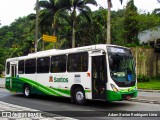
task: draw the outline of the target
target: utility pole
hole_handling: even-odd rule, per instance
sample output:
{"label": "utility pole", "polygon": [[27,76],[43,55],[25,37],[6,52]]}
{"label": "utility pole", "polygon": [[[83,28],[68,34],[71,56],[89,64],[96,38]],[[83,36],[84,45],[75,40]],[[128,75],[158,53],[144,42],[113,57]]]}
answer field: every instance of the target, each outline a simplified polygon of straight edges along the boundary
{"label": "utility pole", "polygon": [[111,0],[107,0],[108,2],[108,12],[107,25],[107,37],[106,44],[111,44]]}
{"label": "utility pole", "polygon": [[37,52],[38,44],[38,27],[39,13],[39,1],[37,0],[36,3],[36,18],[35,31],[35,52]]}

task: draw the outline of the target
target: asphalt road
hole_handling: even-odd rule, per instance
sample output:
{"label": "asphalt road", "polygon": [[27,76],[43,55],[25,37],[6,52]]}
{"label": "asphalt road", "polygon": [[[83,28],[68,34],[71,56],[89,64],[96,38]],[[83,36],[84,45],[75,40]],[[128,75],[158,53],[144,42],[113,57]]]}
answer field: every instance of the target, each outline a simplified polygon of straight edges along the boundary
{"label": "asphalt road", "polygon": [[[4,89],[0,88],[0,101],[22,106],[24,107],[28,107],[33,109],[37,109],[38,110],[56,114],[63,115],[67,116],[68,115],[75,118],[82,119],[87,119],[85,120],[92,119],[94,120],[99,119],[112,119],[110,120],[118,119],[122,120],[135,119],[135,117],[105,117],[105,113],[117,111],[120,112],[134,111],[136,112],[141,111],[145,112],[146,111],[152,111],[150,112],[159,111],[160,113],[160,105],[158,104],[153,104],[136,102],[126,101],[122,101],[118,102],[108,103],[101,101],[88,101],[87,105],[83,106],[76,105],[71,103],[69,98],[60,98],[48,96],[34,96],[30,98],[24,98],[22,94],[13,94],[8,91]],[[157,120],[160,118],[156,117],[136,117],[136,119],[141,120]],[[103,114],[102,115],[102,116],[99,115]]]}

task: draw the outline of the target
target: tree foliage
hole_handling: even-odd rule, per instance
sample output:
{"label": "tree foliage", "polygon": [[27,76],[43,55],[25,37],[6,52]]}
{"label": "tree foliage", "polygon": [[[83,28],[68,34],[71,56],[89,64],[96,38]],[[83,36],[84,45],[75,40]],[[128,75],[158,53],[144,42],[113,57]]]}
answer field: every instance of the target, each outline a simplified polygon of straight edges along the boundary
{"label": "tree foliage", "polygon": [[[74,28],[75,30],[75,42],[76,46],[82,46],[103,43],[105,43],[106,38],[107,34],[107,10],[102,8],[98,8],[100,9],[92,12],[86,4],[82,4],[85,5],[77,8],[82,12],[77,13],[75,18],[73,11],[74,5],[79,5],[84,0],[80,0],[80,1],[74,4],[70,4],[72,7],[63,4],[68,4],[67,1],[65,2],[62,0],[50,0],[49,3],[41,4],[41,8],[39,14],[39,38],[45,33],[52,35],[53,33],[53,27],[56,34],[58,41],[56,44],[56,48],[63,49],[70,48],[72,47],[73,25],[73,20],[75,20]],[[111,31],[112,33],[111,38],[113,44],[124,45],[128,43],[133,43],[138,44],[138,40],[137,38],[138,32],[149,29],[153,28],[160,25],[160,17],[156,9],[151,13],[145,13],[141,14],[137,12],[137,8],[134,5],[133,0],[130,0],[125,8],[121,10],[115,11],[111,11]],[[10,26],[4,26],[0,28],[0,74],[4,70],[5,60],[10,57],[17,57],[22,55],[26,55],[34,51],[34,34],[35,18],[35,14],[30,14],[28,16],[16,19]],[[49,43],[45,43],[45,49],[52,49],[54,44]],[[39,42],[38,50],[42,50],[42,41]],[[44,6],[48,4],[52,4],[50,8]],[[52,8],[58,5],[61,9],[57,8]],[[74,0],[68,0],[69,3]],[[56,10],[53,14],[53,9]],[[50,3],[54,1],[54,4]],[[86,2],[90,0],[85,0]]]}
{"label": "tree foliage", "polygon": [[[24,18],[19,18],[14,21],[10,26],[3,26],[0,30],[0,63],[1,64],[4,66],[6,58],[22,56],[20,55],[26,55],[31,52],[32,52],[33,47],[34,47],[33,43],[34,39],[34,31],[30,32],[31,27],[33,23],[33,21],[29,20],[28,17],[22,17]],[[3,71],[0,71],[0,75],[2,72]]]}

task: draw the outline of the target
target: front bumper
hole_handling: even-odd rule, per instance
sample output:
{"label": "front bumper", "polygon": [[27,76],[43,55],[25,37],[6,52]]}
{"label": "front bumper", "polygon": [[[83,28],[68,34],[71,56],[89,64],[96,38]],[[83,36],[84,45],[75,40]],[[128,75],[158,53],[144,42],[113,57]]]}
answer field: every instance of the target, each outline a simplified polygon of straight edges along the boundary
{"label": "front bumper", "polygon": [[119,101],[128,99],[128,97],[133,98],[137,97],[138,91],[139,90],[134,90],[127,92],[116,92],[108,90],[106,92],[106,98],[107,96],[106,100],[111,102],[114,101]]}

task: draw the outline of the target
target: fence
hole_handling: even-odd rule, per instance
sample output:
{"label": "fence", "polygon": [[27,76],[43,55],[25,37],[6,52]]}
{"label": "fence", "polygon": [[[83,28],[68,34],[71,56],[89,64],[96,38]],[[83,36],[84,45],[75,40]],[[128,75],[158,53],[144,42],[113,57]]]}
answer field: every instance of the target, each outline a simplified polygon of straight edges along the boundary
{"label": "fence", "polygon": [[160,59],[159,55],[160,57],[159,53],[154,52],[154,49],[152,48],[148,48],[134,47],[136,48],[131,48],[132,52],[136,62],[136,66],[137,70],[136,69],[137,75],[153,76],[158,76],[160,72],[159,67],[160,69],[160,61],[159,57]]}

